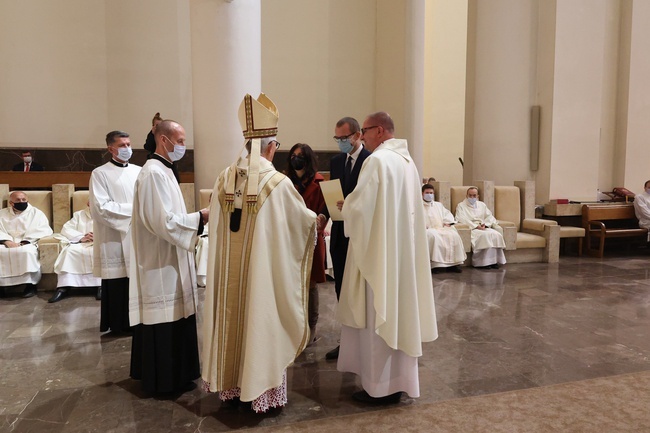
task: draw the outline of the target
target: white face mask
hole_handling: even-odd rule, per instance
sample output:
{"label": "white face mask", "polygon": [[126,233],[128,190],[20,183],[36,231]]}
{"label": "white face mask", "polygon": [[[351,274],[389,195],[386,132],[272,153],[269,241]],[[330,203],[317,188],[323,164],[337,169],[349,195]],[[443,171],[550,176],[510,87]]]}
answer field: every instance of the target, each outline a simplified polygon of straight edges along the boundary
{"label": "white face mask", "polygon": [[[184,155],[186,150],[186,146],[183,144],[174,144],[174,150],[171,152],[168,151],[168,157],[170,161],[174,162],[180,160]],[[170,143],[172,143],[172,142],[168,137],[164,136]]]}
{"label": "white face mask", "polygon": [[649,188],[645,190],[647,194],[650,194],[650,188]]}
{"label": "white face mask", "polygon": [[32,158],[31,156],[27,156],[23,158],[25,163],[30,163],[32,162]]}
{"label": "white face mask", "polygon": [[126,162],[131,158],[132,154],[132,150],[130,146],[126,146],[128,147],[122,147],[118,148],[118,152],[117,157],[121,160]]}
{"label": "white face mask", "polygon": [[427,202],[431,202],[433,201],[435,196],[434,193],[424,193],[423,196],[424,201]]}
{"label": "white face mask", "polygon": [[472,198],[467,198],[468,202],[472,205],[473,205],[477,202],[478,198],[474,197]]}

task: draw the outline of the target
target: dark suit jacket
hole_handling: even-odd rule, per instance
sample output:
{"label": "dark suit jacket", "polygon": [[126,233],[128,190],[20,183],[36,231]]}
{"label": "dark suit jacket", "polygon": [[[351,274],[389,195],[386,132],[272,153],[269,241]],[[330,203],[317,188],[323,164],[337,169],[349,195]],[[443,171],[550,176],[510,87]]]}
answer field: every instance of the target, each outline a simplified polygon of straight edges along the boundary
{"label": "dark suit jacket", "polygon": [[[332,158],[330,162],[330,180],[341,179],[341,188],[343,191],[343,197],[347,197],[356,187],[359,179],[359,173],[364,162],[371,153],[364,147],[359,156],[352,169],[352,175],[346,186],[343,180],[345,172],[345,163],[347,159],[347,153],[340,153]],[[343,228],[343,221],[332,221],[332,230],[330,240],[330,252],[332,256],[336,255],[343,258],[344,264],[348,248],[348,238],[345,237],[345,232]],[[332,261],[337,260],[332,257]]]}
{"label": "dark suit jacket", "polygon": [[[30,166],[30,171],[44,171],[44,170],[43,166],[35,162],[32,162]],[[14,165],[12,171],[24,171],[24,163],[25,162]]]}

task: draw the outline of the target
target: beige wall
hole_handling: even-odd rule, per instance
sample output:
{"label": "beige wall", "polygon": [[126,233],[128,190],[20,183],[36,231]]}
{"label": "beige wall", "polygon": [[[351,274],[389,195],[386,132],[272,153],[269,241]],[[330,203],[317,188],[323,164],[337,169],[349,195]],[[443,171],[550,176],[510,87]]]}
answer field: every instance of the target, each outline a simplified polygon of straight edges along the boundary
{"label": "beige wall", "polygon": [[375,0],[334,0],[328,1],[275,0],[262,2],[262,88],[277,104],[280,112],[279,137],[283,149],[287,150],[295,143],[302,142],[320,150],[338,150],[332,138],[336,121],[345,116],[355,117],[361,123],[366,115],[373,111],[375,104],[375,57],[376,9]]}
{"label": "beige wall", "polygon": [[35,147],[90,148],[104,145],[104,136],[109,130],[122,129],[131,133],[134,146],[141,146],[144,142],[154,113],[159,110],[163,116],[176,119],[186,126],[191,147],[192,138],[191,69],[189,58],[189,29],[188,2],[181,0],[144,0],[136,2],[124,0],[64,0],[53,2],[46,0],[14,1],[2,0],[0,19],[0,50],[3,60],[0,64],[0,147]]}
{"label": "beige wall", "polygon": [[454,185],[463,185],[463,170],[458,158],[464,158],[465,122],[465,107],[467,58],[468,0],[432,0],[426,4],[424,102],[424,147],[423,176],[449,181]]}

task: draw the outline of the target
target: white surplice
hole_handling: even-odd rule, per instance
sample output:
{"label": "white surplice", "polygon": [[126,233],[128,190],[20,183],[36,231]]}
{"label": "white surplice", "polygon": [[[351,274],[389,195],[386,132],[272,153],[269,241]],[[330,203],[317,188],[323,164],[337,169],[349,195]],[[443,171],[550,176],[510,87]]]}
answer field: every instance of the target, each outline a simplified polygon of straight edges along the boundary
{"label": "white surplice", "polygon": [[[425,215],[421,203],[420,178],[414,163],[409,155],[406,140],[390,139],[381,144],[365,161],[360,173],[357,188],[347,196],[342,212],[345,224],[345,231],[350,240],[337,316],[343,325],[338,366],[339,371],[350,371],[360,374],[365,391],[375,398],[405,390],[411,397],[419,396],[417,357],[422,356],[422,342],[434,341],[438,337],[426,232]],[[364,348],[372,348],[372,356],[367,356]]]}
{"label": "white surplice", "polygon": [[[223,171],[216,180],[210,208],[210,219],[208,272],[205,296],[202,362],[202,377],[211,392],[224,391],[228,394],[240,395],[241,401],[256,401],[272,394],[282,388],[285,371],[306,346],[309,336],[307,320],[308,286],[314,248],[316,215],[306,207],[302,198],[288,177],[276,171],[271,162],[261,157],[260,162],[256,211],[250,211],[243,198],[248,186],[248,160],[243,158]],[[225,193],[231,170],[236,170],[234,208],[241,209],[240,227],[234,233],[231,229],[231,213],[227,209]]]}
{"label": "white surplice", "polygon": [[30,243],[16,248],[9,248],[0,245],[0,287],[29,283],[37,284],[41,276],[41,269],[38,257],[37,241],[44,237],[52,235],[52,230],[44,213],[29,204],[24,212],[15,212],[11,206],[0,210],[0,240],[19,243],[26,241]]}
{"label": "white surplice", "polygon": [[117,166],[111,161],[93,170],[91,175],[89,187],[89,199],[92,218],[94,222],[93,265],[94,275],[103,279],[116,279],[128,276],[128,259],[130,251],[130,230],[133,198],[135,182],[142,167],[130,164],[124,167]]}
{"label": "white surplice", "polygon": [[129,288],[129,316],[131,327],[140,324],[150,325],[162,323],[170,323],[195,314],[197,302],[194,250],[198,237],[198,229],[201,216],[199,212],[187,213],[182,193],[171,169],[158,160],[151,158],[143,167],[137,179],[133,204],[132,231],[133,247]]}
{"label": "white surplice", "polygon": [[639,221],[639,227],[645,228],[649,230],[647,241],[650,242],[650,194],[644,191],[644,192],[635,195],[634,204],[635,212],[636,216]]}
{"label": "white surplice", "polygon": [[54,270],[57,275],[57,287],[97,287],[101,285],[101,279],[93,275],[93,242],[87,242],[81,243],[80,240],[88,233],[93,231],[93,221],[90,213],[90,209],[87,208],[74,213],[72,218],[63,226],[59,238],[62,244],[62,250],[57,259],[54,266]]}
{"label": "white surplice", "polygon": [[429,256],[432,268],[441,267],[447,267],[461,265],[467,258],[462,241],[456,229],[452,226],[445,226],[445,224],[450,225],[455,223],[454,216],[441,203],[433,201],[429,202],[423,201],[423,206],[425,211],[427,238],[429,249]]}
{"label": "white surplice", "polygon": [[[505,247],[505,241],[502,235],[502,228],[498,225],[497,221],[485,203],[477,200],[473,206],[466,198],[457,205],[456,214],[456,220],[460,223],[468,225],[471,229],[472,257],[472,266],[486,266],[494,264],[505,264],[506,262],[504,251]],[[483,231],[476,228],[482,223],[486,227]]]}

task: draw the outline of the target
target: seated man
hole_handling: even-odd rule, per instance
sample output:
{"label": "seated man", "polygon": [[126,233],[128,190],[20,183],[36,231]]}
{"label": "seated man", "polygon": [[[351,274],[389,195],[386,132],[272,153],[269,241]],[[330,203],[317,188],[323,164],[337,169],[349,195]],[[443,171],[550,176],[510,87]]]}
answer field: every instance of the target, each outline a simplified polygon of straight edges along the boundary
{"label": "seated man", "polygon": [[489,268],[498,269],[500,264],[505,264],[506,262],[504,251],[505,247],[505,242],[502,235],[502,229],[498,226],[497,221],[484,203],[478,200],[479,196],[477,187],[468,188],[465,200],[458,204],[456,211],[456,221],[469,226],[471,230],[472,258],[472,266],[479,268]]}
{"label": "seated man", "polygon": [[41,280],[41,267],[38,258],[37,242],[40,238],[52,235],[53,232],[44,213],[28,203],[28,199],[23,191],[15,191],[10,194],[9,207],[0,210],[0,294],[4,294],[4,287],[25,284],[23,297],[28,298],[36,295],[36,284]]}
{"label": "seated man", "polygon": [[102,279],[93,275],[93,223],[89,207],[85,209],[75,212],[72,219],[63,226],[61,233],[64,246],[55,263],[54,268],[57,278],[57,290],[54,296],[47,301],[50,303],[58,302],[66,296],[69,287],[96,287],[98,291],[95,299],[101,300],[100,288]]}
{"label": "seated man", "polygon": [[644,192],[635,195],[634,202],[634,207],[636,216],[639,221],[639,225],[641,228],[645,228],[649,230],[647,241],[650,242],[650,179],[644,183]]}
{"label": "seated man", "polygon": [[463,271],[459,267],[467,258],[462,241],[456,229],[452,226],[455,222],[453,215],[441,203],[434,201],[434,197],[435,193],[434,188],[431,184],[426,184],[422,186],[422,194],[426,220],[426,228],[432,272],[437,274],[446,271],[459,273]]}

